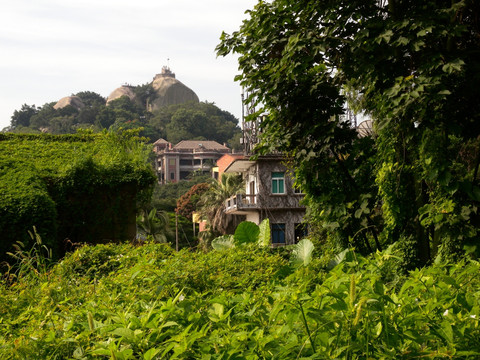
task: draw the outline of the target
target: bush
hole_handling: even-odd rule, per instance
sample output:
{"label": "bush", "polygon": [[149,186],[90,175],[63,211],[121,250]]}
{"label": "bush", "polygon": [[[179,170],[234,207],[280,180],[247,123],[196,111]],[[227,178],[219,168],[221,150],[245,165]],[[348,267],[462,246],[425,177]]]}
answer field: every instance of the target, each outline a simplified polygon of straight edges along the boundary
{"label": "bush", "polygon": [[108,240],[117,240],[133,239],[135,235],[135,208],[137,197],[155,182],[155,177],[151,168],[146,161],[149,151],[133,132],[113,133],[105,132],[101,134],[81,133],[74,135],[56,136],[52,135],[0,134],[0,232],[2,236],[0,244],[0,260],[6,260],[5,252],[13,250],[11,246],[18,240],[31,245],[28,232],[34,225],[44,241],[59,256],[63,251],[63,242],[66,238],[73,242],[102,242]]}
{"label": "bush", "polygon": [[142,359],[178,358],[189,359],[271,359],[313,358],[326,359],[454,358],[477,359],[480,355],[480,293],[479,262],[438,265],[411,272],[398,288],[382,280],[385,266],[389,267],[393,256],[386,251],[366,259],[349,250],[337,258],[337,264],[328,272],[322,270],[321,261],[314,260],[307,266],[294,271],[276,251],[247,246],[207,253],[175,252],[165,244],[148,244],[137,247],[128,244],[81,247],[49,271],[36,277],[19,277],[13,285],[0,284],[0,357],[29,359],[48,358],[90,359],[95,358]]}

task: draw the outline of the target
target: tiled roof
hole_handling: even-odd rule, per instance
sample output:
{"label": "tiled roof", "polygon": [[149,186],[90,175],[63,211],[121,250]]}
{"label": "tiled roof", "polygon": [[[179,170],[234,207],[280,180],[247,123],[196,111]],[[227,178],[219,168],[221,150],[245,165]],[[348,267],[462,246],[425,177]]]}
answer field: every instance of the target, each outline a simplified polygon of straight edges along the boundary
{"label": "tiled roof", "polygon": [[168,144],[168,143],[165,139],[161,138],[154,142],[154,145],[161,144]]}
{"label": "tiled roof", "polygon": [[192,140],[183,140],[174,146],[173,149],[196,149],[217,150],[228,150],[229,148],[223,145],[222,145],[215,141],[214,141]]}

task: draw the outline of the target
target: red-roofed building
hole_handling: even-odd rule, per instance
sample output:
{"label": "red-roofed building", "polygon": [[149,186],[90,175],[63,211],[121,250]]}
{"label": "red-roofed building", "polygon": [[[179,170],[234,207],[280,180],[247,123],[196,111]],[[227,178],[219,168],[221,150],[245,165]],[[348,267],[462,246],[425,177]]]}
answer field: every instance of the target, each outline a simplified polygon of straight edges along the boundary
{"label": "red-roofed building", "polygon": [[246,156],[242,154],[226,154],[217,160],[217,168],[216,170],[218,174],[218,179],[221,179],[222,174],[226,171],[225,170],[230,164],[236,160],[246,159]]}

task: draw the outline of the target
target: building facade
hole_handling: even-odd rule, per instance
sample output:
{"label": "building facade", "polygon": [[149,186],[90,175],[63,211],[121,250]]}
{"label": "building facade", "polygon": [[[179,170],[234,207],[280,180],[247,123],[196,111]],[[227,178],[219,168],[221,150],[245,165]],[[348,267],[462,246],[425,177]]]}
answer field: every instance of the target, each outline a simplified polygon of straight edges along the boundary
{"label": "building facade", "polygon": [[225,168],[224,172],[241,174],[245,184],[243,192],[228,199],[225,204],[226,213],[245,217],[249,221],[259,224],[266,218],[270,220],[272,247],[282,246],[296,243],[308,233],[303,221],[305,213],[305,207],[300,203],[304,195],[299,190],[295,188],[293,179],[284,163],[286,159],[280,155],[271,155],[269,156],[260,156],[255,160],[251,160],[247,157],[233,159],[229,165]]}
{"label": "building facade", "polygon": [[211,174],[212,169],[219,158],[226,154],[231,153],[231,150],[226,146],[214,141],[186,140],[180,142],[174,146],[170,143],[163,139],[159,139],[154,143],[155,161],[155,168],[158,180],[161,185],[169,182],[177,182],[181,180],[186,180],[194,173]]}

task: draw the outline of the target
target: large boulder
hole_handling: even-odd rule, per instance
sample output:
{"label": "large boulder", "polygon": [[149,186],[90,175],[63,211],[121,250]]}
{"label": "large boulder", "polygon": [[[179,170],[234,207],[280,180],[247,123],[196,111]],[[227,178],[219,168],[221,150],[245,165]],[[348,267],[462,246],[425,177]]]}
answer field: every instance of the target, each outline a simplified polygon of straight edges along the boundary
{"label": "large boulder", "polygon": [[85,107],[84,103],[83,102],[80,97],[76,96],[69,96],[61,99],[53,106],[55,110],[57,110],[63,108],[67,106],[71,106],[78,110],[79,111]]}
{"label": "large boulder", "polygon": [[164,106],[189,102],[199,102],[199,99],[195,92],[175,78],[175,74],[167,67],[163,67],[162,72],[154,77],[152,84],[155,93],[152,99],[149,103],[149,110],[154,111]]}
{"label": "large boulder", "polygon": [[134,92],[131,85],[122,85],[122,86],[114,90],[108,97],[106,102],[107,106],[111,101],[121,98],[123,96],[127,96],[132,102],[137,103],[138,103],[138,101]]}

